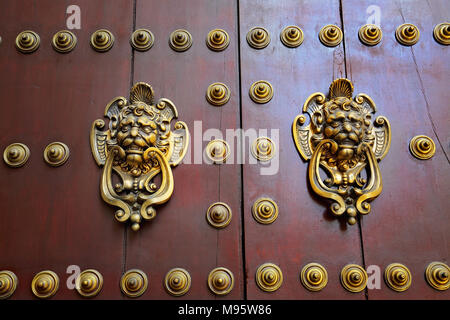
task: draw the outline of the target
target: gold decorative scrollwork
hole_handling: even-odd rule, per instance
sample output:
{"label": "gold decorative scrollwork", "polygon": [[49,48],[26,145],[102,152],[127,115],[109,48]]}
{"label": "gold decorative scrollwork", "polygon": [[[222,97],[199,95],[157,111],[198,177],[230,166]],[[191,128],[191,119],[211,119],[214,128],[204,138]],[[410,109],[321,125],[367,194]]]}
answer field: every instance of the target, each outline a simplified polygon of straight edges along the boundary
{"label": "gold decorative scrollwork", "polygon": [[425,276],[428,283],[431,287],[437,290],[442,291],[450,289],[450,267],[446,264],[442,262],[431,262],[427,267],[425,272]]}
{"label": "gold decorative scrollwork", "polygon": [[374,46],[378,44],[381,41],[382,37],[382,32],[380,28],[376,25],[371,24],[367,24],[362,26],[359,30],[358,34],[360,41],[366,45],[370,46]]}
{"label": "gold decorative scrollwork", "polygon": [[154,42],[154,37],[153,33],[149,30],[145,29],[136,29],[132,34],[130,39],[130,43],[133,48],[138,51],[146,51],[150,49],[153,46]]}
{"label": "gold decorative scrollwork", "polygon": [[368,277],[366,271],[361,266],[354,264],[349,264],[342,269],[341,274],[341,283],[345,289],[351,292],[360,292],[366,288]]}
{"label": "gold decorative scrollwork", "polygon": [[18,284],[18,280],[16,275],[12,272],[7,270],[2,270],[4,271],[0,271],[0,300],[6,299],[13,295],[16,289]]}
{"label": "gold decorative scrollwork", "polygon": [[396,30],[395,35],[398,42],[403,45],[407,46],[411,46],[415,44],[419,41],[420,34],[419,30],[415,25],[407,23],[400,25]]}
{"label": "gold decorative scrollwork", "polygon": [[258,198],[254,203],[252,207],[252,214],[254,218],[258,223],[265,224],[271,224],[277,219],[278,215],[278,207],[275,201],[269,198]]}
{"label": "gold decorative scrollwork", "polygon": [[447,23],[441,23],[435,26],[433,32],[434,39],[439,43],[443,45],[450,45],[450,23],[446,22]]}
{"label": "gold decorative scrollwork", "polygon": [[409,270],[405,265],[398,263],[393,263],[388,265],[385,270],[384,277],[386,284],[393,290],[398,292],[402,292],[408,289],[411,285],[412,280],[411,279],[411,274]]}
{"label": "gold decorative scrollwork", "polygon": [[207,101],[211,104],[215,106],[221,106],[225,104],[229,101],[231,95],[230,93],[230,89],[223,83],[217,82],[212,84],[207,88],[206,97]]}
{"label": "gold decorative scrollwork", "polygon": [[169,40],[169,44],[172,49],[178,52],[183,52],[189,49],[192,45],[192,37],[190,33],[186,30],[182,29],[178,29],[174,31],[170,34]]}
{"label": "gold decorative scrollwork", "polygon": [[16,38],[16,39],[15,43],[16,47],[20,52],[25,53],[31,53],[35,51],[39,48],[40,43],[40,39],[39,35],[35,32],[30,30],[20,32]]}
{"label": "gold decorative scrollwork", "polygon": [[280,35],[281,40],[284,45],[291,48],[295,48],[301,45],[303,42],[304,37],[303,32],[298,26],[286,26],[282,31]]}
{"label": "gold decorative scrollwork", "polygon": [[272,85],[267,81],[263,80],[261,80],[254,82],[251,86],[249,92],[250,98],[256,103],[263,104],[268,102],[272,99],[274,92]]}
{"label": "gold decorative scrollwork", "polygon": [[87,269],[80,273],[76,279],[76,288],[79,294],[84,297],[88,298],[96,296],[101,290],[103,285],[103,278],[101,274],[97,270],[91,269]]}
{"label": "gold decorative scrollwork", "polygon": [[270,42],[270,37],[269,33],[265,28],[261,27],[255,27],[251,29],[250,29],[246,37],[248,44],[253,48],[258,49],[262,49],[266,47],[267,47]]}
{"label": "gold decorative scrollwork", "polygon": [[300,277],[302,283],[305,288],[311,291],[319,291],[323,289],[327,285],[328,279],[328,275],[326,269],[321,265],[317,263],[309,263],[303,267]]}
{"label": "gold decorative scrollwork", "polygon": [[105,52],[111,49],[114,43],[115,39],[113,34],[108,30],[104,29],[100,29],[100,30],[95,31],[91,36],[90,42],[93,49],[99,52]]}
{"label": "gold decorative scrollwork", "polygon": [[209,32],[206,39],[206,43],[208,47],[209,48],[214,51],[221,51],[225,50],[228,46],[230,42],[230,38],[228,34],[225,30],[221,29],[214,29]]}
{"label": "gold decorative scrollwork", "polygon": [[54,35],[52,39],[52,45],[54,49],[58,52],[63,53],[67,53],[73,50],[75,47],[77,43],[77,39],[76,37],[71,31],[67,30],[61,30]]}
{"label": "gold decorative scrollwork", "polygon": [[120,286],[122,293],[128,297],[132,298],[136,298],[140,296],[147,290],[148,284],[148,280],[147,276],[143,271],[136,269],[131,269],[126,272],[121,278],[120,282]]}
{"label": "gold decorative scrollwork", "polygon": [[232,272],[226,268],[222,267],[214,268],[210,273],[208,277],[208,286],[211,291],[217,295],[225,295],[229,293],[233,289],[234,285],[234,277]]}
{"label": "gold decorative scrollwork", "polygon": [[332,47],[338,46],[341,42],[343,38],[343,33],[341,29],[338,26],[334,25],[327,25],[323,27],[322,28],[319,33],[319,38],[320,40],[325,46]]}
{"label": "gold decorative scrollwork", "polygon": [[59,277],[52,271],[46,270],[36,274],[32,281],[31,287],[34,295],[39,298],[44,299],[49,298],[56,294],[59,288]]}
{"label": "gold decorative scrollwork", "polygon": [[61,142],[54,142],[52,143],[51,143],[45,148],[44,153],[44,158],[45,162],[52,166],[56,167],[59,166],[63,165],[68,159],[69,155],[69,149],[67,145]]}
{"label": "gold decorative scrollwork", "polygon": [[[189,142],[189,132],[186,124],[181,121],[176,122],[172,131],[171,122],[179,116],[175,106],[170,100],[162,98],[155,105],[153,90],[151,86],[140,81],[131,88],[129,103],[124,97],[116,97],[106,106],[105,115],[109,120],[108,130],[102,131],[106,123],[100,119],[93,122],[90,136],[91,148],[95,160],[99,166],[104,166],[103,172],[100,184],[100,191],[102,198],[106,203],[118,207],[115,216],[118,221],[123,222],[131,221],[131,228],[135,231],[139,230],[142,219],[149,220],[155,218],[156,214],[155,206],[167,202],[173,193],[174,183],[171,167],[177,166],[185,156]],[[153,181],[160,173],[162,178],[158,184]]]}
{"label": "gold decorative scrollwork", "polygon": [[191,279],[190,275],[187,270],[180,268],[174,268],[167,273],[165,277],[164,284],[167,291],[170,295],[175,296],[180,296],[185,295],[189,291],[191,284]]}
{"label": "gold decorative scrollwork", "polygon": [[5,163],[10,167],[15,168],[23,166],[28,160],[30,155],[30,151],[28,147],[24,144],[20,143],[13,143],[6,147],[3,153],[3,158]]}
{"label": "gold decorative scrollwork", "polygon": [[273,292],[279,289],[283,282],[283,275],[281,269],[276,265],[272,263],[265,263],[258,267],[256,274],[256,283],[260,289],[266,292]]}
{"label": "gold decorative scrollwork", "polygon": [[[372,124],[372,116],[376,111],[376,106],[370,97],[365,94],[360,94],[353,98],[353,85],[349,79],[337,79],[332,82],[329,92],[329,99],[323,93],[314,93],[307,99],[303,106],[303,113],[308,113],[311,121],[305,126],[306,118],[304,114],[300,115],[295,118],[292,129],[295,144],[302,158],[306,161],[310,161],[308,171],[309,180],[314,192],[320,196],[334,201],[330,206],[331,212],[336,216],[340,216],[347,212],[349,224],[355,224],[357,214],[368,214],[371,208],[369,202],[378,197],[382,190],[381,172],[377,162],[385,157],[390,147],[391,133],[389,121],[384,117],[378,116]],[[323,177],[320,169],[324,169],[327,178]]]}
{"label": "gold decorative scrollwork", "polygon": [[412,154],[416,158],[421,160],[425,160],[429,159],[434,156],[436,149],[434,141],[429,137],[424,135],[420,135],[416,136],[411,139],[409,147]]}
{"label": "gold decorative scrollwork", "polygon": [[209,224],[214,227],[217,228],[224,228],[230,224],[232,217],[232,213],[231,209],[226,203],[222,202],[216,202],[211,205],[208,209],[206,214],[206,218]]}

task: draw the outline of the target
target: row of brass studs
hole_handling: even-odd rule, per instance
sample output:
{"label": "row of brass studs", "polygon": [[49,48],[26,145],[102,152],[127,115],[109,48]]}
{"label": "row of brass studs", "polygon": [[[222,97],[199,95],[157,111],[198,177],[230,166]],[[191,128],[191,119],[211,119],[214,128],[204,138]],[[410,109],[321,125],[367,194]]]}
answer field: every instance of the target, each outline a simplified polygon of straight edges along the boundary
{"label": "row of brass studs", "polygon": [[[36,274],[33,279],[31,285],[31,289],[33,293],[37,298],[44,299],[50,298],[56,294],[60,285],[60,280],[58,276],[55,272],[49,270],[45,270]],[[138,269],[130,269],[120,279],[120,288],[122,293],[128,297],[132,298],[136,298],[142,295],[148,289],[148,277],[144,272]],[[103,277],[99,271],[92,269],[87,269],[80,273],[75,281],[77,291],[82,297],[89,298],[93,297],[99,294],[103,286]],[[174,268],[167,273],[164,279],[164,286],[166,290],[170,295],[178,297],[184,295],[189,291],[191,284],[191,276],[187,270],[180,268]],[[208,287],[215,295],[226,295],[234,288],[234,278],[233,273],[228,269],[223,267],[219,267],[212,270],[208,276]],[[18,285],[18,278],[12,271],[4,270],[0,272],[0,299],[6,299],[13,295]]]}
{"label": "row of brass studs", "polygon": [[[264,263],[257,268],[256,275],[256,283],[260,289],[266,292],[273,292],[279,289],[283,282],[283,275],[281,269],[276,265],[272,263]],[[326,269],[321,265],[317,263],[309,263],[303,267],[300,273],[300,281],[305,288],[311,291],[320,291],[327,285],[328,279],[328,275]],[[405,265],[398,263],[392,263],[386,267],[384,274],[384,279],[388,287],[393,290],[399,292],[405,291],[411,286],[412,280],[411,273]],[[356,293],[364,290],[367,284],[368,276],[363,267],[355,264],[349,264],[342,269],[340,275],[340,280],[342,285],[347,291]],[[442,262],[432,262],[427,267],[425,271],[425,277],[429,285],[433,288],[440,291],[447,290],[450,286],[450,270],[449,266]]]}
{"label": "row of brass studs", "polygon": [[[14,168],[23,166],[28,160],[30,155],[30,151],[28,147],[24,144],[20,143],[13,143],[6,147],[3,153],[3,158],[5,163],[9,166]],[[61,142],[51,142],[44,150],[43,155],[45,162],[52,166],[57,167],[63,165],[68,159],[70,153],[67,145]]]}

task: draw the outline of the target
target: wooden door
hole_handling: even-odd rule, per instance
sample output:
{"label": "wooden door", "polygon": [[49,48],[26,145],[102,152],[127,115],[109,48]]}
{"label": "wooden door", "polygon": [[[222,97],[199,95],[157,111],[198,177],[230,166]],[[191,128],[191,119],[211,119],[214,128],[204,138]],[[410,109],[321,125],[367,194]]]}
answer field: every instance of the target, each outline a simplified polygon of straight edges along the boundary
{"label": "wooden door", "polygon": [[[0,145],[2,152],[11,143],[23,143],[30,149],[30,157],[22,167],[12,168],[4,162],[0,165],[0,269],[15,272],[19,284],[11,299],[35,299],[30,287],[35,274],[44,270],[54,271],[60,278],[59,289],[52,299],[81,299],[73,285],[73,267],[96,270],[103,275],[103,288],[94,299],[129,299],[119,288],[120,279],[128,270],[139,269],[148,276],[148,287],[140,299],[448,299],[449,291],[437,291],[427,284],[424,274],[429,262],[438,261],[449,264],[448,234],[450,230],[448,191],[450,187],[449,155],[450,142],[447,81],[450,73],[448,46],[439,44],[433,37],[433,27],[449,19],[449,8],[445,1],[367,1],[345,0],[300,1],[290,0],[193,1],[120,0],[76,1],[81,14],[81,28],[72,30],[78,41],[73,51],[63,54],[53,50],[51,43],[54,33],[67,28],[69,1],[38,1],[20,0],[0,3],[0,93],[3,98]],[[187,123],[191,137],[185,161],[172,169],[175,184],[174,193],[168,202],[156,208],[157,218],[142,224],[137,233],[114,219],[115,208],[102,201],[99,189],[101,172],[91,153],[89,135],[93,121],[102,118],[107,104],[116,96],[128,97],[131,87],[138,82],[146,82],[154,88],[155,99],[168,98],[178,107],[178,119]],[[307,98],[314,92],[327,93],[331,82],[339,77],[353,81],[355,94],[364,92],[374,99],[378,113],[390,119],[392,131],[391,150],[379,164],[383,181],[383,193],[371,203],[372,212],[353,225],[330,214],[327,201],[316,195],[308,180],[308,163],[301,159],[292,137],[292,123]],[[358,264],[368,271],[372,284],[357,293],[350,292],[341,285],[341,271],[347,264]],[[388,288],[383,273],[390,263],[402,263],[410,270],[412,283],[409,289],[401,293]],[[327,285],[318,292],[307,290],[300,281],[302,267],[313,262],[323,265],[328,275]],[[166,273],[175,268],[182,268],[190,274],[191,284],[186,294],[175,298],[164,286]],[[208,286],[208,275],[219,266],[233,273],[234,287],[227,295],[215,295]],[[430,160],[418,160],[409,151],[410,140],[416,135],[427,135],[436,143],[436,153]],[[284,279],[276,290],[267,292],[258,285],[258,268],[267,263],[277,266]],[[45,147],[52,142],[64,142],[71,151],[67,162],[57,167],[46,164],[43,154]],[[232,213],[231,221],[225,228],[216,228],[207,223],[207,209],[216,202],[225,203]],[[224,164],[211,164],[205,155],[208,143],[215,139],[227,140],[231,152]],[[25,54],[15,48],[16,36],[25,29],[39,33],[41,43],[36,52]],[[359,28],[370,21],[380,24],[384,36],[376,46],[365,46],[358,37]],[[395,36],[396,27],[407,22],[415,24],[421,32],[419,42],[412,46],[400,45]],[[115,36],[114,46],[106,52],[97,52],[90,45],[91,34],[98,29],[107,29]],[[217,82],[225,84],[230,92],[230,100],[222,106],[211,105],[206,98],[208,86]],[[155,44],[147,51],[134,50],[129,42],[133,31],[140,28],[151,30]],[[343,41],[335,47],[323,46],[318,36],[322,27],[329,24],[337,25],[343,31]],[[304,37],[302,44],[294,48],[284,45],[280,39],[281,30],[290,25],[300,26]],[[271,138],[274,157],[269,161],[256,161],[252,147],[257,138]],[[192,37],[192,45],[185,51],[172,50],[168,37],[177,29],[187,30]],[[251,86],[261,80],[271,84],[274,96],[267,103],[256,103],[251,96]],[[222,28],[229,36],[229,45],[222,51],[211,50],[206,44],[208,32]],[[255,27],[265,28],[271,40],[264,48],[255,49],[247,42],[248,32]],[[258,222],[253,211],[259,200],[277,210],[277,218],[270,223]]]}

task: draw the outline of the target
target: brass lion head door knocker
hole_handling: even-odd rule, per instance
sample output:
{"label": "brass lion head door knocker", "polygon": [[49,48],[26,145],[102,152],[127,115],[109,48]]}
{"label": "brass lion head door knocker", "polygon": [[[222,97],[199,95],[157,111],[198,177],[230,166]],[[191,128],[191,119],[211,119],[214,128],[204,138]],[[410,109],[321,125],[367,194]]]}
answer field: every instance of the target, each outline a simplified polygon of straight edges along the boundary
{"label": "brass lion head door knocker", "polygon": [[167,202],[170,198],[174,189],[174,181],[171,168],[179,164],[185,156],[189,142],[189,132],[186,124],[181,121],[176,122],[172,131],[170,122],[179,115],[175,106],[170,100],[163,98],[154,104],[154,93],[152,87],[146,83],[138,82],[131,88],[129,103],[124,97],[115,97],[106,107],[104,115],[109,119],[108,129],[104,131],[105,122],[100,119],[93,122],[90,137],[91,149],[98,166],[104,166],[100,184],[100,192],[103,200],[109,204],[118,207],[115,216],[118,221],[123,222],[131,221],[131,228],[136,232],[140,227],[141,219],[150,220],[156,217],[155,206]]}
{"label": "brass lion head door knocker", "polygon": [[368,214],[371,208],[369,202],[376,198],[382,191],[382,184],[381,173],[377,161],[383,159],[389,150],[391,138],[390,124],[384,116],[378,116],[373,123],[372,118],[376,111],[376,106],[370,97],[365,94],[360,94],[353,98],[353,83],[347,79],[336,79],[330,86],[328,99],[321,93],[314,93],[305,101],[302,112],[309,114],[310,122],[305,126],[306,119],[305,115],[298,115],[293,122],[293,135],[296,146],[302,158],[306,161],[310,161],[308,171],[309,181],[314,192],[320,196],[332,200],[330,211],[337,216],[341,216],[346,212],[348,216],[348,224],[355,224],[357,214]]}

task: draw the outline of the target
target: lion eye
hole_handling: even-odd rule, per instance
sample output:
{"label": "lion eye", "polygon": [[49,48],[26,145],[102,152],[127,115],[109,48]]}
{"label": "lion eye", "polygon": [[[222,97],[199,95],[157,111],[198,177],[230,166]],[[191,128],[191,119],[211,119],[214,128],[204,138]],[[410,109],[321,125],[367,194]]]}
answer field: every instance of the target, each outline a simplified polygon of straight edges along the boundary
{"label": "lion eye", "polygon": [[123,126],[121,129],[122,132],[127,132],[129,130],[129,126]]}
{"label": "lion eye", "polygon": [[153,130],[148,126],[147,126],[143,128],[143,130],[145,133],[149,133]]}
{"label": "lion eye", "polygon": [[334,128],[337,128],[340,124],[340,123],[335,121],[330,125]]}

